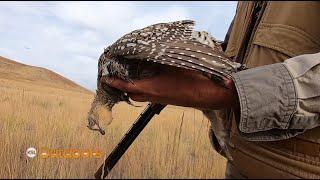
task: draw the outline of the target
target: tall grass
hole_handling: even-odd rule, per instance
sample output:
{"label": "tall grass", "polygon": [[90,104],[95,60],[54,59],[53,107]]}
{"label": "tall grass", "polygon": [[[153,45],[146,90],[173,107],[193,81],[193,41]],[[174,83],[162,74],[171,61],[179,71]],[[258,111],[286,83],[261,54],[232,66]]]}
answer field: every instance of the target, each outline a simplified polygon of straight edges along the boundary
{"label": "tall grass", "polygon": [[[86,114],[90,105],[93,95],[79,92],[52,88],[9,80],[1,79],[0,98],[0,178],[93,178],[94,173],[103,161],[103,158],[70,159],[54,158],[42,159],[38,157],[31,159],[26,156],[25,152],[28,147],[59,149],[101,150],[107,156],[129,128],[143,108],[137,108],[123,104],[117,105],[114,110],[114,119],[111,125],[106,128],[106,135],[102,136],[97,131],[91,131],[86,128]],[[209,122],[200,111],[188,108],[168,106],[157,116],[152,120],[114,168],[107,178],[223,178],[226,160],[212,149],[209,142],[208,135]]]}

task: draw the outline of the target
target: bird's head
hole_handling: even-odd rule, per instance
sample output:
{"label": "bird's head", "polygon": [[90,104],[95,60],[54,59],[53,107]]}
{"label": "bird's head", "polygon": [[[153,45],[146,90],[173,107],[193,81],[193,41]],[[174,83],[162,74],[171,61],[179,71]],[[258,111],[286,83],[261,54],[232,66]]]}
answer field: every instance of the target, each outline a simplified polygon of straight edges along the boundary
{"label": "bird's head", "polygon": [[100,122],[107,126],[108,125],[112,122],[112,111],[106,105],[101,102],[101,97],[100,97],[97,95],[96,94],[94,101],[92,102],[90,110],[89,110],[87,118],[88,122],[88,123],[87,127],[92,130],[96,130],[100,132],[103,136],[105,133],[105,132],[101,127]]}

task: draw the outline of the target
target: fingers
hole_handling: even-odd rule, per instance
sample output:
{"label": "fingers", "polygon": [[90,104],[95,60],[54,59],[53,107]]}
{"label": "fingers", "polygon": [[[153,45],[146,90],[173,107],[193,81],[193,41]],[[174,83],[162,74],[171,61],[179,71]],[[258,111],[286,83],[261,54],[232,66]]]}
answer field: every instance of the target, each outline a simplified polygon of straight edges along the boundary
{"label": "fingers", "polygon": [[127,82],[123,80],[117,78],[107,77],[103,77],[102,76],[101,81],[106,83],[110,86],[120,90],[124,92],[131,93],[136,93],[134,94],[141,93],[141,92],[136,85],[131,82]]}
{"label": "fingers", "polygon": [[128,93],[128,96],[133,100],[139,102],[143,102],[150,101],[150,99],[144,94],[138,94],[132,93]]}
{"label": "fingers", "polygon": [[133,100],[139,102],[147,102],[158,103],[162,102],[161,99],[161,98],[150,95],[145,94],[141,93],[137,94],[133,93],[128,93],[127,95]]}
{"label": "fingers", "polygon": [[123,80],[115,78],[109,77],[102,77],[101,80],[101,82],[105,82],[106,83],[110,86],[118,89],[124,92],[126,92],[129,97],[133,100],[138,102],[142,102],[149,101],[148,97],[137,87],[139,86],[135,86],[135,84],[131,82],[127,82]]}

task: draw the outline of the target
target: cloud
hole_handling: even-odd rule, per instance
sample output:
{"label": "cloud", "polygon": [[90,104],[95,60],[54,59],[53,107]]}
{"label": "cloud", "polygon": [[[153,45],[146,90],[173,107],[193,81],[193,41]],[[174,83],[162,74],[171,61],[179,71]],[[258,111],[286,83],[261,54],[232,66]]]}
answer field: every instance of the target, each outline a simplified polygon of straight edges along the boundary
{"label": "cloud", "polygon": [[0,2],[0,55],[28,64],[47,68],[56,72],[64,76],[89,89],[94,90],[96,85],[97,62],[100,55],[105,47],[123,35],[133,30],[144,27],[148,25],[160,22],[167,22],[184,19],[191,19],[196,20],[197,24],[196,29],[210,31],[217,39],[223,39],[229,25],[235,13],[236,2],[109,2],[84,2]]}

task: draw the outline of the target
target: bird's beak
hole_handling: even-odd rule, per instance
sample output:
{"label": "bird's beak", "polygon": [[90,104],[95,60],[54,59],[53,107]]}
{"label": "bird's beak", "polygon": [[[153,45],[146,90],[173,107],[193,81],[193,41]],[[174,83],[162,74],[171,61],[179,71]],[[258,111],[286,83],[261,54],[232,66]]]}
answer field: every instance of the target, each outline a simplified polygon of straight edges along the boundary
{"label": "bird's beak", "polygon": [[[98,131],[103,135],[105,135],[105,131],[100,127],[98,123],[96,123],[96,122],[92,117],[88,117],[88,123],[87,127],[91,130]],[[94,126],[97,126],[97,128],[94,128]]]}
{"label": "bird's beak", "polygon": [[105,131],[101,129],[99,129],[99,132],[103,135],[105,135]]}

